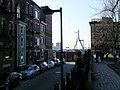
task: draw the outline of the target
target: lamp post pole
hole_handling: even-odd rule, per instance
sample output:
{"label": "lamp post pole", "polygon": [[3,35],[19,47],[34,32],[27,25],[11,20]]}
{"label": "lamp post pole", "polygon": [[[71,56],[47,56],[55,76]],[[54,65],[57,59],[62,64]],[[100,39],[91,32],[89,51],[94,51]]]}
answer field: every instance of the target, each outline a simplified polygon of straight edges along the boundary
{"label": "lamp post pole", "polygon": [[59,10],[53,10],[48,7],[49,6],[44,6],[46,7],[43,7],[43,11],[46,15],[49,14],[51,15],[55,12],[60,12],[60,32],[61,46],[60,55],[61,67],[61,71],[60,69],[61,73],[61,90],[63,90],[64,86],[63,88],[63,72],[64,74],[63,69],[63,38],[62,25],[62,10],[61,6]]}
{"label": "lamp post pole", "polygon": [[63,38],[62,25],[62,8],[60,8],[60,22],[61,26],[60,24],[61,32],[61,36],[60,34],[61,40],[61,50],[60,54],[61,66],[61,90],[63,90]]}

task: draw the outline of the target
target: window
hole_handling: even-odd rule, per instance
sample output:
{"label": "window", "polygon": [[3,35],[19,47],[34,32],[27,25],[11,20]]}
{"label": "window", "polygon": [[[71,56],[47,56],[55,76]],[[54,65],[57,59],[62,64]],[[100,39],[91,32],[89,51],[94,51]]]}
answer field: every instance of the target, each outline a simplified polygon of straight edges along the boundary
{"label": "window", "polygon": [[40,45],[40,40],[41,39],[37,38],[37,45]]}
{"label": "window", "polygon": [[22,35],[20,38],[20,46],[23,47],[24,47],[24,39]]}
{"label": "window", "polygon": [[40,24],[40,31],[45,32],[46,26],[44,24]]}
{"label": "window", "polygon": [[23,43],[20,43],[21,47],[23,47]]}
{"label": "window", "polygon": [[44,39],[42,35],[41,38],[41,44],[44,44]]}
{"label": "window", "polygon": [[9,22],[9,30],[12,30],[12,24],[13,23]]}
{"label": "window", "polygon": [[9,52],[6,52],[5,55],[5,59],[11,58],[9,56]]}
{"label": "window", "polygon": [[40,38],[36,37],[35,38],[35,45],[40,45]]}
{"label": "window", "polygon": [[20,63],[23,64],[24,62],[24,55],[22,51],[20,54]]}
{"label": "window", "polygon": [[30,15],[33,16],[33,6],[31,4],[29,11],[30,9]]}
{"label": "window", "polygon": [[5,26],[5,21],[1,20],[1,28],[4,28]]}
{"label": "window", "polygon": [[37,53],[37,59],[40,59],[40,52],[39,51],[35,53]]}
{"label": "window", "polygon": [[26,30],[26,25],[24,25],[23,28],[23,35]]}
{"label": "window", "polygon": [[46,37],[46,44],[49,44],[47,45],[52,44],[52,38],[47,36]]}
{"label": "window", "polygon": [[39,11],[37,10],[35,10],[35,18],[38,19],[39,19],[40,15],[39,17]]}
{"label": "window", "polygon": [[29,3],[27,1],[26,6],[26,14],[29,14]]}
{"label": "window", "polygon": [[27,17],[26,21],[27,25],[26,29],[27,28],[28,31],[29,27],[29,19]]}
{"label": "window", "polygon": [[19,25],[19,32],[20,34],[24,34],[24,33],[26,30],[26,25],[20,24]]}
{"label": "window", "polygon": [[5,59],[12,58],[12,51],[8,50],[5,50],[4,54],[5,56],[4,57]]}
{"label": "window", "polygon": [[20,18],[20,7],[18,3],[17,10],[17,18]]}
{"label": "window", "polygon": [[21,42],[23,42],[23,36],[21,39]]}
{"label": "window", "polygon": [[9,1],[7,5],[7,8],[10,13],[12,10],[12,1]]}
{"label": "window", "polygon": [[44,49],[41,49],[41,57],[44,57]]}
{"label": "window", "polygon": [[23,26],[20,26],[20,33],[23,34]]}
{"label": "window", "polygon": [[29,26],[31,31],[35,30],[34,29],[34,24],[31,20],[29,23],[30,25]]}

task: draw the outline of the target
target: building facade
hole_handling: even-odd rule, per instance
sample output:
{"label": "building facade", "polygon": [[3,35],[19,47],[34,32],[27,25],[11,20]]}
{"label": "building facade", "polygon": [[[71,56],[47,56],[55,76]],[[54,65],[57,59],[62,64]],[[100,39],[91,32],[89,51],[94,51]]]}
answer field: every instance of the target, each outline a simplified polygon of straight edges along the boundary
{"label": "building facade", "polygon": [[35,17],[34,21],[35,25],[35,34],[34,32],[35,40],[35,44],[34,48],[35,46],[34,52],[36,60],[36,62],[39,62],[45,60],[45,56],[44,52],[46,48],[45,43],[45,35],[46,25],[45,21],[43,21],[41,20],[42,16],[42,12],[40,7],[36,4],[34,5],[35,7]]}
{"label": "building facade", "polygon": [[15,13],[16,11],[15,16],[15,27],[14,27],[16,31],[15,35],[16,33],[15,47],[16,47],[15,51],[16,53],[14,57],[15,57],[15,61],[14,65],[15,65],[17,71],[17,68],[22,66],[26,65],[26,27],[27,25],[23,16],[24,16],[25,12],[24,14],[24,9],[22,8],[26,6],[25,5],[21,3],[24,3],[24,0],[22,1],[15,0]]}
{"label": "building facade", "polygon": [[46,40],[46,59],[48,59],[52,58],[52,15],[46,15],[46,38],[45,36]]}
{"label": "building facade", "polygon": [[14,3],[15,3],[14,0],[0,0],[0,73],[8,72],[14,70],[14,64],[15,56],[14,58],[15,52],[15,36],[14,21],[14,13],[15,15],[14,11],[15,13],[14,8],[15,8]]}
{"label": "building facade", "polygon": [[0,73],[3,72],[10,72],[16,70],[20,67],[29,64],[33,64],[40,61],[47,60],[52,56],[52,16],[50,15],[45,15],[43,11],[42,13],[41,7],[40,7],[32,0],[1,0],[0,3],[0,63]]}
{"label": "building facade", "polygon": [[24,5],[25,3],[25,8],[23,6],[23,9],[25,9],[25,12],[24,18],[26,23],[27,23],[26,34],[26,64],[29,64],[34,62],[35,61],[34,56],[34,46],[35,42],[34,44],[35,37],[34,39],[34,33],[35,31],[34,30],[35,26],[34,21],[35,15],[34,2],[31,0],[23,0],[25,1]]}
{"label": "building facade", "polygon": [[114,31],[112,29],[113,27],[112,26],[113,22],[111,18],[106,17],[102,17],[102,19],[92,19],[90,23],[89,21],[91,28],[91,48],[93,53],[97,52],[98,51],[106,51],[110,50],[113,44],[113,39],[112,41],[113,36],[112,38],[112,33],[110,33]]}

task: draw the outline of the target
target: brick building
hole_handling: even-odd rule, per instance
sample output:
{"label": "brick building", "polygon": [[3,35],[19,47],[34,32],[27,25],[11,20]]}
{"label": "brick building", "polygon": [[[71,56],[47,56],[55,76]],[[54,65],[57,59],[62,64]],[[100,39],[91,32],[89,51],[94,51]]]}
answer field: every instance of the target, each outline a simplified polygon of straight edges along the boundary
{"label": "brick building", "polygon": [[15,4],[14,0],[7,0],[7,2],[4,0],[0,0],[0,72],[8,72],[14,70],[14,62],[15,56],[14,58],[15,52],[15,36],[14,21],[14,11],[15,13],[14,7],[15,9],[14,2]]}
{"label": "brick building", "polygon": [[0,63],[0,73],[4,72],[8,72],[12,71],[17,70],[17,68],[31,63],[35,63],[38,61],[46,60],[52,56],[52,15],[45,15],[39,6],[32,0],[0,0]]}
{"label": "brick building", "polygon": [[111,32],[112,25],[111,25],[113,22],[111,18],[106,17],[102,17],[102,19],[92,19],[90,23],[89,21],[91,28],[91,48],[94,54],[96,51],[104,50],[103,51],[107,50],[111,48],[110,43],[112,46],[112,41],[110,41],[112,37],[110,32]]}
{"label": "brick building", "polygon": [[49,56],[47,57],[45,58],[48,59],[52,57],[51,54],[52,56],[52,15],[46,15],[46,56]]}

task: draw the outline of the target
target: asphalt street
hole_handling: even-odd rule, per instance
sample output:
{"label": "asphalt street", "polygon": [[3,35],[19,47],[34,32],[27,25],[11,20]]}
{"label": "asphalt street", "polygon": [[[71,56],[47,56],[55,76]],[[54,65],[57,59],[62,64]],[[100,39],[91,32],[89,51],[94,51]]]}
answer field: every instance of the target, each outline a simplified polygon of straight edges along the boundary
{"label": "asphalt street", "polygon": [[[19,86],[13,89],[16,90],[54,90],[54,85],[56,82],[60,83],[60,67],[57,67],[53,69],[45,72],[37,76],[32,79],[22,81],[20,86]],[[71,72],[70,71],[74,65],[74,63],[70,62],[68,62],[63,66],[64,70],[64,76],[67,72]]]}

